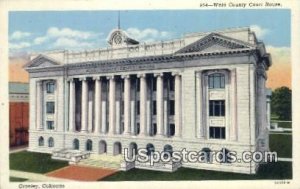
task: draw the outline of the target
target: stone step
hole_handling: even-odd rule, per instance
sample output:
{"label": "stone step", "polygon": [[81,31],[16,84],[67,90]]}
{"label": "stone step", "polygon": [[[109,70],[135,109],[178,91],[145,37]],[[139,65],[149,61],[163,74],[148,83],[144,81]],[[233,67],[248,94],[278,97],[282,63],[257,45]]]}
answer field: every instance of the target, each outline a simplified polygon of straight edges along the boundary
{"label": "stone step", "polygon": [[99,167],[108,168],[119,169],[122,160],[122,156],[117,156],[103,155],[99,155],[91,154],[89,158],[88,159],[84,159],[79,162],[78,165],[88,166]]}

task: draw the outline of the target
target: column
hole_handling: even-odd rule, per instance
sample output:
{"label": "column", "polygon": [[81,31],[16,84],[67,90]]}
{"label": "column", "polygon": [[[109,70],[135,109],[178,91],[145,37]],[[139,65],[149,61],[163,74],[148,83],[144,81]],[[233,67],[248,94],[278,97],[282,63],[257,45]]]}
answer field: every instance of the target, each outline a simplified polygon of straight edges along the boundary
{"label": "column", "polygon": [[101,129],[101,133],[105,133],[107,132],[106,127],[107,122],[106,119],[107,121],[106,117],[107,111],[107,106],[106,108],[107,104],[107,101],[105,100],[106,101],[102,101],[102,110],[101,114],[102,112],[101,116],[102,114],[101,118],[102,120]]}
{"label": "column", "polygon": [[182,113],[181,111],[182,107],[182,103],[181,88],[181,77],[178,72],[174,74],[175,76],[175,135],[176,137],[180,137],[181,136],[182,124]]}
{"label": "column", "polygon": [[42,88],[42,83],[44,82],[40,81],[37,81],[36,86],[36,125],[38,130],[43,130],[43,125],[42,121],[43,109],[42,102],[43,104],[42,97],[43,99]]}
{"label": "column", "polygon": [[164,131],[164,116],[163,112],[164,108],[163,101],[163,73],[158,73],[160,74],[155,74],[156,78],[157,85],[156,98],[156,107],[157,105],[156,112],[157,110],[156,115],[157,130],[157,134],[158,136],[162,136]]}
{"label": "column", "polygon": [[87,132],[88,128],[88,85],[87,80],[88,79],[84,78],[79,79],[82,81],[82,95],[81,99],[82,97],[81,114],[81,131],[83,132]]}
{"label": "column", "polygon": [[101,128],[101,120],[102,104],[102,99],[102,84],[99,76],[94,78],[95,80],[95,104],[94,108],[95,116],[95,134],[98,134],[100,132]]}
{"label": "column", "polygon": [[231,115],[230,134],[230,139],[233,140],[237,140],[237,114],[236,109],[237,111],[236,105],[237,107],[236,100],[236,69],[232,69],[230,73],[231,77],[231,96],[231,113],[230,117]]}
{"label": "column", "polygon": [[124,80],[124,133],[126,134],[130,134],[130,127],[131,120],[130,116],[131,110],[130,98],[131,100],[130,92],[131,88],[130,77],[129,75],[125,75],[127,76],[123,76]]}
{"label": "column", "polygon": [[69,96],[70,94],[69,99],[69,132],[74,132],[75,128],[75,82],[73,78],[69,80],[69,91],[70,89]]}
{"label": "column", "polygon": [[115,117],[116,107],[115,95],[116,97],[115,90],[115,80],[114,76],[107,77],[109,80],[109,131],[108,131],[110,135],[114,134],[115,130],[115,121],[116,115]]}
{"label": "column", "polygon": [[147,118],[146,116],[147,111],[146,110],[147,92],[146,76],[145,74],[141,74],[137,77],[140,77],[140,134],[141,136],[145,135],[145,131]]}
{"label": "column", "polygon": [[196,135],[197,138],[203,138],[204,136],[203,123],[202,119],[203,101],[203,95],[202,90],[203,92],[202,77],[202,71],[200,71],[196,73],[196,90],[197,98],[196,102],[197,106],[197,112],[196,116],[197,120]]}
{"label": "column", "polygon": [[115,134],[121,134],[121,101],[119,97],[117,101],[116,99],[116,107],[115,111],[116,109],[115,118]]}

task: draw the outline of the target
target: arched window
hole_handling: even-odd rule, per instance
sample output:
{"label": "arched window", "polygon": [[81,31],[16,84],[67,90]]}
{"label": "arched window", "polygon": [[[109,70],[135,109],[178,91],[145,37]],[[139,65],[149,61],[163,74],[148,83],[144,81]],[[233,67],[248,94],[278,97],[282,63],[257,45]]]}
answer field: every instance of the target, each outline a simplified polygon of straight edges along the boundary
{"label": "arched window", "polygon": [[74,139],[73,142],[73,149],[78,150],[79,150],[79,140],[78,139]]}
{"label": "arched window", "polygon": [[211,154],[212,153],[210,149],[211,148],[203,148],[200,152],[202,159],[201,157],[202,162],[209,163],[213,162],[212,161]]}
{"label": "arched window", "polygon": [[120,142],[115,142],[113,146],[113,155],[123,154],[122,153],[122,146]]}
{"label": "arched window", "polygon": [[166,152],[170,154],[170,157],[172,157],[173,149],[171,145],[165,145],[164,148],[164,152]]}
{"label": "arched window", "polygon": [[146,145],[147,155],[150,156],[155,150],[154,146],[152,146],[154,145],[150,143]]}
{"label": "arched window", "polygon": [[103,140],[102,139],[99,143],[99,154],[106,153],[107,151],[107,145],[105,141]]}
{"label": "arched window", "polygon": [[231,163],[232,158],[231,158],[229,153],[231,152],[227,149],[226,148],[222,148],[221,151],[219,158],[220,162],[223,163]]}
{"label": "arched window", "polygon": [[224,74],[220,73],[213,73],[215,74],[210,74],[208,77],[208,85],[210,89],[226,88],[225,87],[225,78]]}
{"label": "arched window", "polygon": [[51,136],[48,140],[48,147],[54,147],[54,140]]}
{"label": "arched window", "polygon": [[38,142],[39,146],[44,146],[44,139],[41,135],[41,137],[39,137]]}
{"label": "arched window", "polygon": [[89,138],[86,143],[86,151],[92,151],[92,142]]}

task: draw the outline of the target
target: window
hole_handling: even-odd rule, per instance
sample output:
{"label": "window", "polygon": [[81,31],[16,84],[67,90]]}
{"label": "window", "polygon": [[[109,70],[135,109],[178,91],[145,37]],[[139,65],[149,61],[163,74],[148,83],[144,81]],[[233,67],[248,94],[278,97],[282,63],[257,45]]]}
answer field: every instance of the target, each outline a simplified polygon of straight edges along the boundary
{"label": "window", "polygon": [[156,101],[153,101],[153,106],[152,111],[153,109],[153,115],[156,115],[157,113],[157,106],[156,108],[157,104],[156,106]]}
{"label": "window", "polygon": [[147,154],[148,156],[152,155],[153,152],[155,152],[155,149],[153,144],[150,143],[146,145]]}
{"label": "window", "polygon": [[212,139],[225,139],[225,127],[210,127],[209,130],[209,137]]}
{"label": "window", "polygon": [[209,75],[208,80],[209,88],[211,89],[215,88],[213,89],[220,88],[225,88],[225,79],[224,74],[219,73],[216,73]]}
{"label": "window", "polygon": [[203,148],[200,152],[201,154],[201,158],[202,156],[201,161],[204,163],[211,163],[212,161],[212,156],[211,158],[212,151],[208,148]]}
{"label": "window", "polygon": [[154,91],[158,90],[157,89],[157,84],[155,79],[151,80],[153,81],[152,84],[153,82],[152,89]]}
{"label": "window", "polygon": [[48,82],[46,85],[46,89],[47,93],[52,94],[50,93],[54,93],[55,87],[55,86],[54,82]]}
{"label": "window", "polygon": [[79,140],[78,139],[74,139],[73,144],[73,149],[78,150],[79,150]]}
{"label": "window", "polygon": [[174,91],[175,85],[174,81],[174,77],[170,77],[172,78],[169,78],[169,87],[170,91]]}
{"label": "window", "polygon": [[175,101],[174,100],[170,100],[170,115],[175,115]]}
{"label": "window", "polygon": [[48,140],[48,147],[54,147],[54,140],[51,136]]}
{"label": "window", "polygon": [[224,148],[222,148],[220,152],[221,152],[219,155],[218,159],[221,160],[221,163],[231,163],[232,161],[232,157],[230,155],[230,151],[228,149]]}
{"label": "window", "polygon": [[42,137],[40,137],[38,141],[39,146],[44,146],[44,138]]}
{"label": "window", "polygon": [[49,130],[53,130],[54,128],[54,121],[47,121],[47,129]]}
{"label": "window", "polygon": [[[168,153],[170,157],[172,157],[173,151],[173,149],[171,145],[165,145],[164,148],[164,152]],[[164,156],[166,159],[166,156],[168,156],[166,153]]]}
{"label": "window", "polygon": [[140,91],[140,80],[141,79],[137,78],[136,83],[136,91]]}
{"label": "window", "polygon": [[92,142],[89,138],[89,140],[87,140],[86,145],[86,150],[88,151],[92,151]]}
{"label": "window", "polygon": [[55,106],[54,102],[47,102],[46,105],[47,110],[45,111],[49,114],[53,114],[55,112],[54,109],[55,111]]}
{"label": "window", "polygon": [[155,124],[154,123],[151,127],[149,135],[152,136],[156,135],[157,131],[157,125]]}
{"label": "window", "polygon": [[209,103],[209,116],[225,116],[225,100],[210,100]]}
{"label": "window", "polygon": [[140,115],[140,101],[137,101],[136,103],[136,107],[137,115]]}
{"label": "window", "polygon": [[136,128],[136,134],[137,136],[140,132],[140,125],[141,124],[137,123]]}
{"label": "window", "polygon": [[169,127],[169,136],[174,136],[175,132],[175,124],[170,124]]}

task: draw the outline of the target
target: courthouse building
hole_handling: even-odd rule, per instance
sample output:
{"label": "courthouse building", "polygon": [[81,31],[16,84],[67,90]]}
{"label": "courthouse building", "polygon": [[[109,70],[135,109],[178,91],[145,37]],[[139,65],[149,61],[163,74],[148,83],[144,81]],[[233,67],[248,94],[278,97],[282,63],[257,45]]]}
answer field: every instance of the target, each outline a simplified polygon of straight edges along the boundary
{"label": "courthouse building", "polygon": [[[29,151],[52,153],[57,157],[69,159],[79,154],[90,154],[90,156],[81,156],[75,163],[95,161],[97,156],[112,160],[124,153],[124,148],[133,149],[145,148],[148,152],[155,151],[180,151],[184,148],[188,151],[199,151],[211,152],[224,151],[228,153],[235,150],[239,159],[243,151],[266,151],[270,148],[268,142],[266,93],[265,84],[267,78],[266,72],[271,64],[271,57],[266,51],[264,43],[257,40],[255,33],[248,28],[236,28],[219,31],[200,33],[191,33],[179,39],[149,43],[140,42],[127,35],[125,31],[118,29],[113,30],[109,35],[107,48],[74,52],[68,50],[45,52],[31,55],[31,60],[25,67],[30,76],[30,110]],[[246,163],[230,162],[227,158],[222,162],[217,162],[210,156],[206,162],[157,163],[152,166],[146,163],[136,162],[132,163],[121,161],[119,168],[126,170],[132,168],[152,169],[166,171],[174,171],[180,166],[201,169],[226,171],[252,174],[256,173],[259,164],[254,162]]]}

